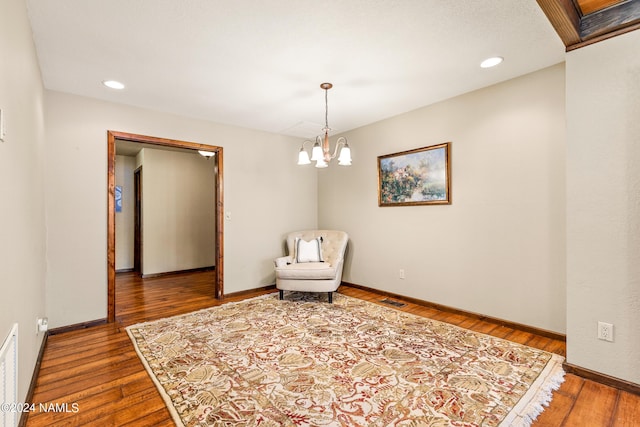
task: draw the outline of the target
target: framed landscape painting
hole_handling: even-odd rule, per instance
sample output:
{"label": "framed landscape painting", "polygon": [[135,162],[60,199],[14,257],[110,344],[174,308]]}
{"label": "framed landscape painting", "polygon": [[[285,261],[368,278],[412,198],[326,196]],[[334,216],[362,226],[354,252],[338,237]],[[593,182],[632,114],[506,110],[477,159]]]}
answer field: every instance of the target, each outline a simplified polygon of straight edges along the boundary
{"label": "framed landscape painting", "polygon": [[450,142],[378,157],[378,200],[379,206],[400,206],[446,204],[451,204],[450,163]]}

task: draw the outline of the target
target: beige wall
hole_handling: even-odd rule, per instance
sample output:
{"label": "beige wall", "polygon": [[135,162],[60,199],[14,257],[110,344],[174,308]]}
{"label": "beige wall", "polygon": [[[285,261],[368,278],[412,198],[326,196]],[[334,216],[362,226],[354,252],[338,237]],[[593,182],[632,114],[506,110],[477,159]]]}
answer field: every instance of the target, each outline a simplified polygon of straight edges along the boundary
{"label": "beige wall", "polygon": [[231,219],[225,221],[225,284],[225,292],[230,293],[274,283],[273,258],[282,254],[283,235],[290,230],[317,226],[317,176],[314,168],[299,168],[296,164],[299,139],[233,127],[46,90],[46,174],[48,263],[47,278],[47,311],[52,326],[68,325],[106,317],[107,296],[106,247],[107,156],[106,143],[107,130],[113,130],[220,146],[224,148],[224,202]]}
{"label": "beige wall", "polygon": [[206,160],[195,151],[187,152],[164,151],[145,148],[142,166],[143,208],[142,234],[143,242],[142,266],[144,275],[215,266],[215,159]]}
{"label": "beige wall", "polygon": [[123,156],[116,156],[115,173],[115,184],[122,187],[122,196],[123,200],[121,212],[116,212],[115,219],[116,238],[115,259],[115,266],[116,270],[130,269],[134,267],[134,230],[135,226],[134,221],[135,200],[133,175],[136,167],[136,161],[135,157]]}
{"label": "beige wall", "polygon": [[[346,133],[352,148],[353,167],[345,168],[336,165],[319,172],[319,227],[344,229],[350,234],[351,242],[344,275],[345,281],[558,332],[565,332],[565,138],[564,65],[560,64],[516,79],[454,98]],[[440,206],[377,207],[377,156],[447,142],[452,141],[452,204]],[[405,269],[405,280],[399,278],[399,269]]]}
{"label": "beige wall", "polygon": [[[570,363],[640,384],[640,54],[640,31],[636,31],[567,53],[567,113],[568,135],[567,178],[567,275],[568,325],[567,356]],[[614,343],[597,340],[597,321],[614,324]]]}
{"label": "beige wall", "polygon": [[43,118],[43,88],[24,1],[1,1],[0,7],[0,107],[5,117],[6,136],[4,142],[0,142],[0,198],[2,205],[0,212],[0,346],[14,323],[18,323],[19,332],[18,357],[18,401],[24,401],[43,337],[43,333],[35,333],[35,318],[45,316],[45,248],[43,172],[44,129]]}

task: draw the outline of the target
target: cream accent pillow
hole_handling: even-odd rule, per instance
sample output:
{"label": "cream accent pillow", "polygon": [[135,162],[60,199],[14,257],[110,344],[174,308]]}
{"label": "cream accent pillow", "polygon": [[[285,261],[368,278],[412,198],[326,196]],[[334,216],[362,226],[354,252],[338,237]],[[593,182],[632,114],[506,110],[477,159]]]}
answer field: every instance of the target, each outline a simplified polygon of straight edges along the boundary
{"label": "cream accent pillow", "polygon": [[310,241],[306,241],[298,237],[295,241],[296,263],[319,262],[324,262],[321,244],[323,240],[322,237],[318,237]]}

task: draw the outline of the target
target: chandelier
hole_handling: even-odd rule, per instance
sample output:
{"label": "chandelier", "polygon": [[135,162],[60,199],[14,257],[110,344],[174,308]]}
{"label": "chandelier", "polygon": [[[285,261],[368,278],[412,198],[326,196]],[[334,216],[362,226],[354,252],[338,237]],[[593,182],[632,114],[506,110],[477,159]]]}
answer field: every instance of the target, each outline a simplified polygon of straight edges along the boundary
{"label": "chandelier", "polygon": [[338,152],[339,147],[342,146],[338,160],[338,165],[351,166],[351,158],[350,149],[346,137],[338,137],[334,151],[331,154],[328,132],[331,130],[328,125],[328,90],[332,88],[332,83],[323,83],[319,86],[325,90],[325,126],[322,130],[324,131],[324,138],[318,135],[312,149],[311,158],[305,148],[307,142],[311,143],[310,139],[303,142],[299,152],[298,165],[306,165],[314,161],[316,162],[315,168],[326,168],[331,160],[335,158]]}

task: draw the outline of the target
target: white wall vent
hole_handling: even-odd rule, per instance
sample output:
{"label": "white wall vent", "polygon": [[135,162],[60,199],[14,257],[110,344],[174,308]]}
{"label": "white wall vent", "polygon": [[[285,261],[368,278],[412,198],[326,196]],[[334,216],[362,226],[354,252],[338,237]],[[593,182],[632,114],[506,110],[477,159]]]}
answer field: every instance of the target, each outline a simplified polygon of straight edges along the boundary
{"label": "white wall vent", "polygon": [[16,408],[11,406],[17,405],[17,385],[18,363],[18,325],[16,322],[13,326],[9,334],[4,340],[0,349],[0,402],[3,406],[3,410],[0,413],[0,426],[5,427],[17,427],[20,414]]}

